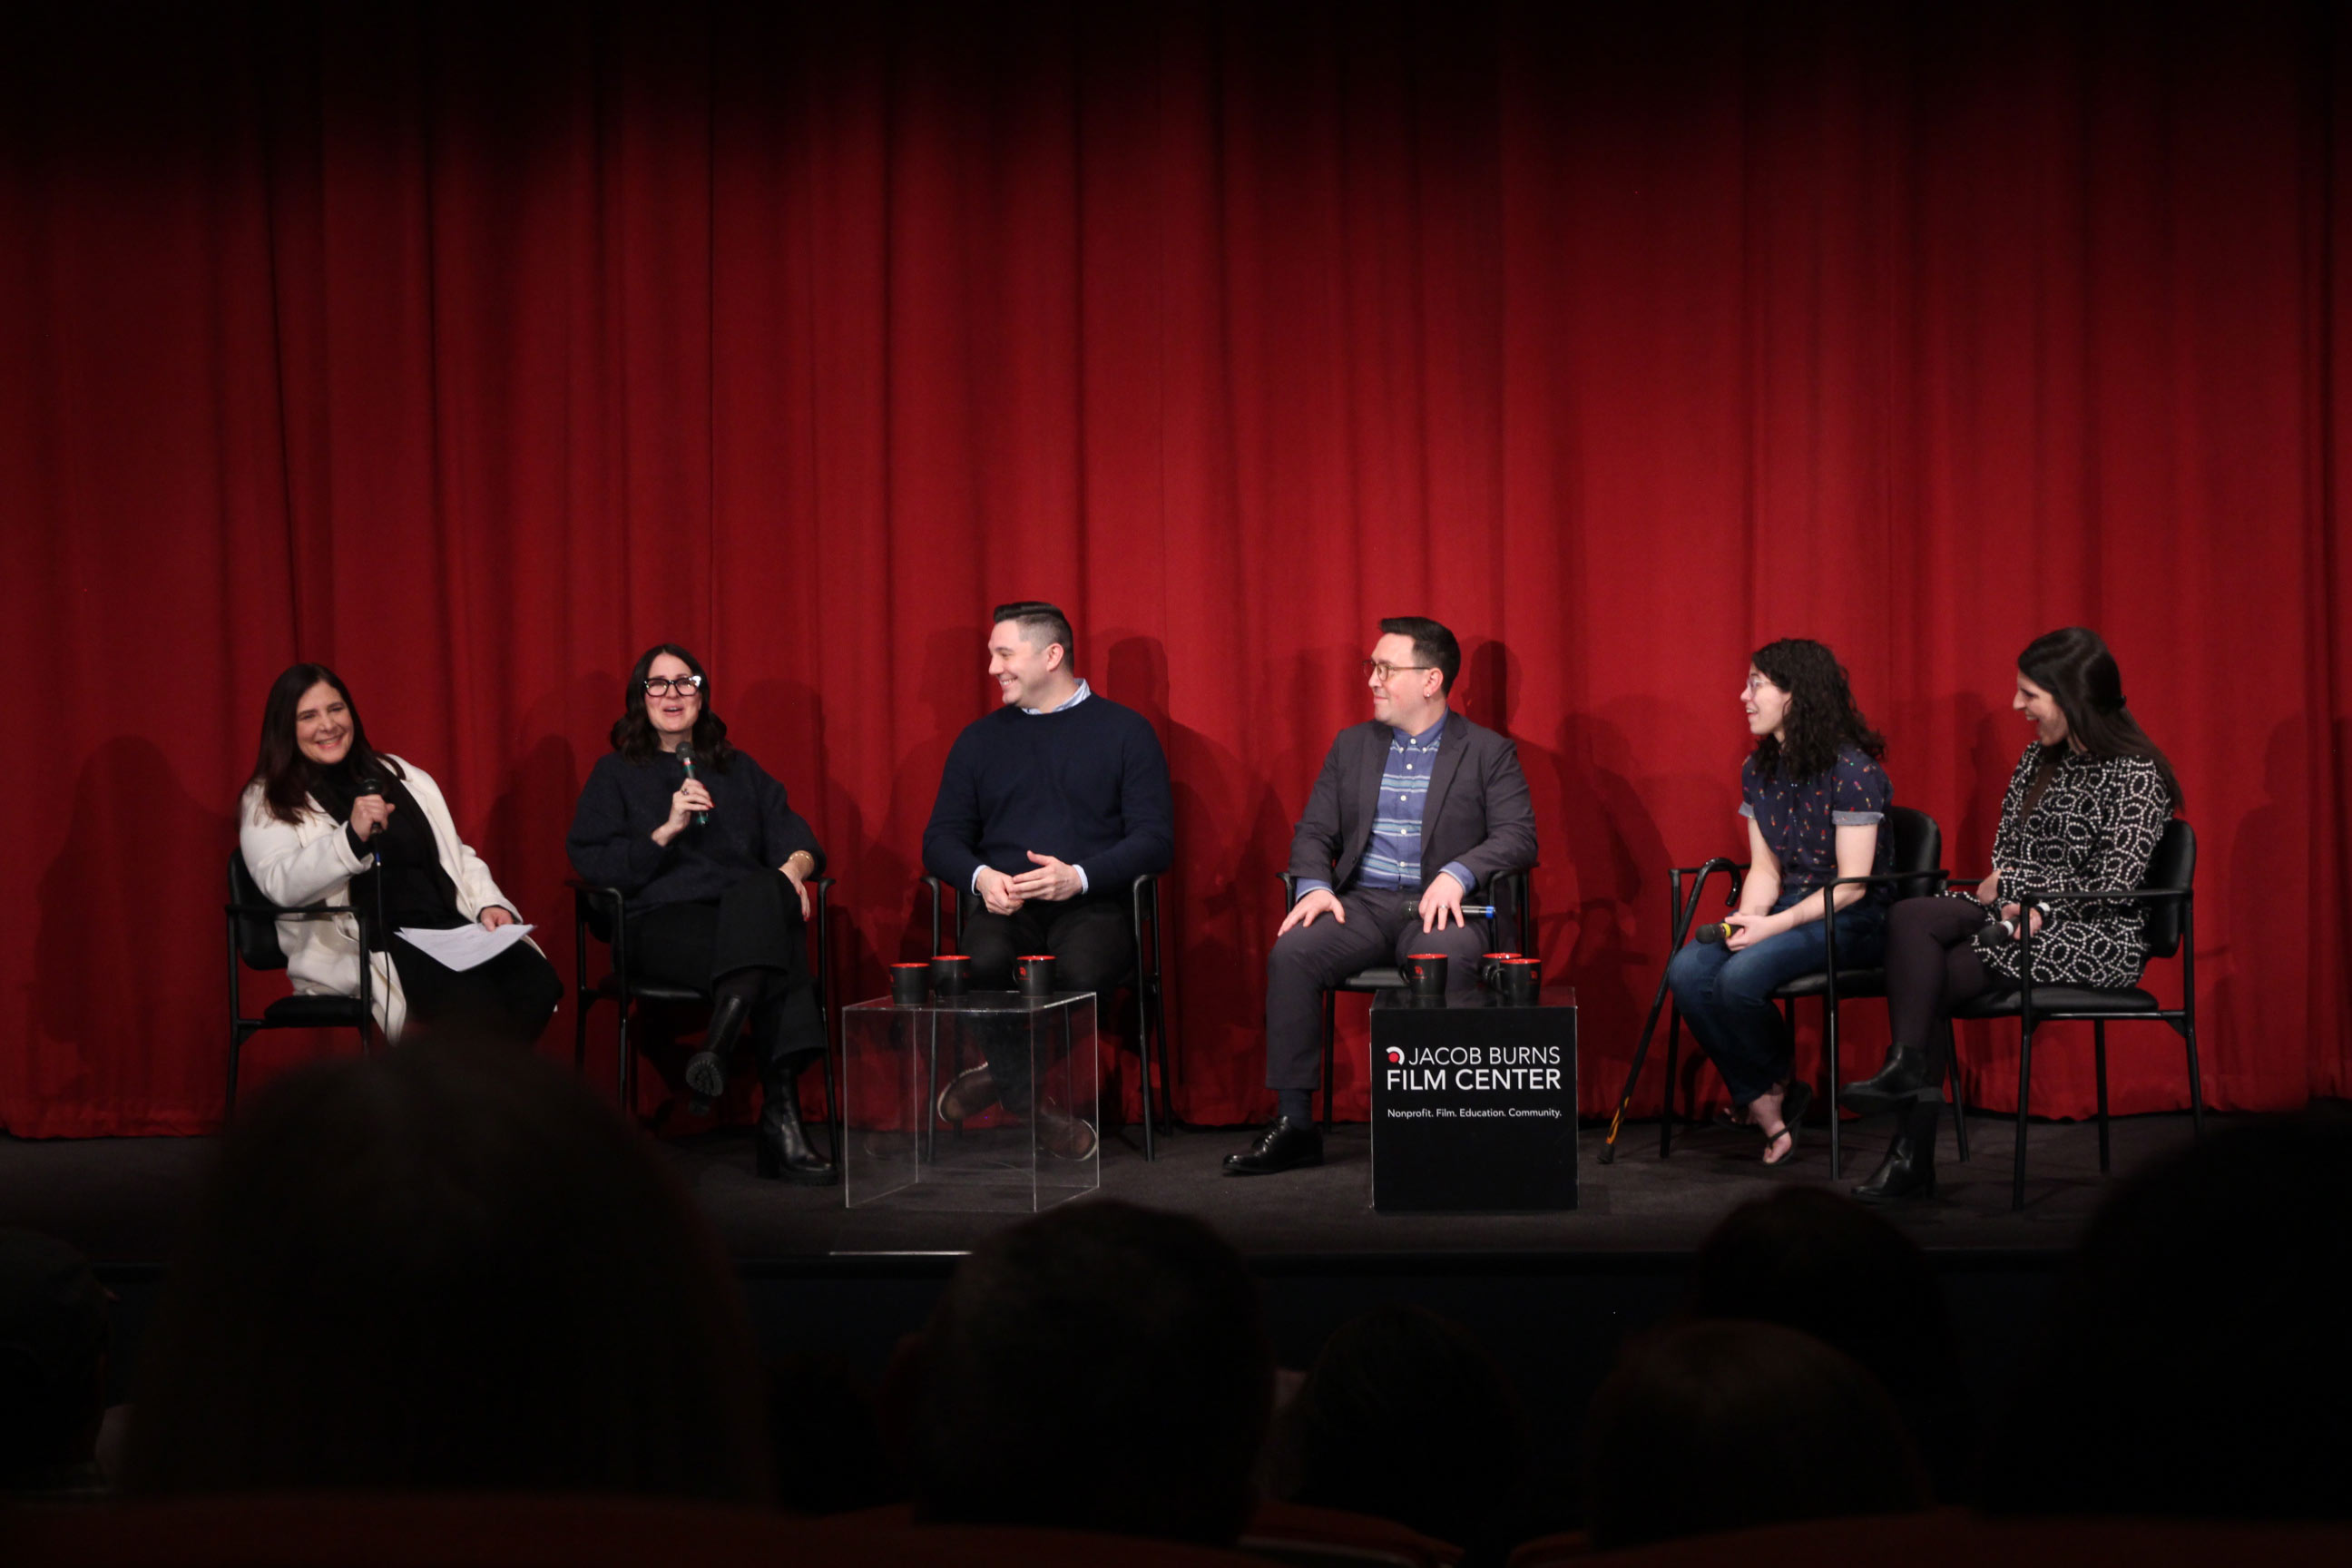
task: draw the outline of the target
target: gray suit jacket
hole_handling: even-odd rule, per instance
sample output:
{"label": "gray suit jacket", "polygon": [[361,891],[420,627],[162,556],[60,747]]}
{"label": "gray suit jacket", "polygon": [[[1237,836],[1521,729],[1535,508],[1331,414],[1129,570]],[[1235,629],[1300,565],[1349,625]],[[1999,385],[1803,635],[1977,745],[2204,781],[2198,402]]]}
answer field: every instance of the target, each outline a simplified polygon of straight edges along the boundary
{"label": "gray suit jacket", "polygon": [[[1422,863],[1425,879],[1453,860],[1465,865],[1483,886],[1500,871],[1531,867],[1537,862],[1537,837],[1531,803],[1512,741],[1453,711],[1449,716],[1423,813]],[[1343,730],[1334,741],[1295,834],[1288,870],[1298,878],[1324,880],[1343,890],[1349,885],[1369,843],[1382,775],[1393,734],[1391,726],[1372,720]]]}

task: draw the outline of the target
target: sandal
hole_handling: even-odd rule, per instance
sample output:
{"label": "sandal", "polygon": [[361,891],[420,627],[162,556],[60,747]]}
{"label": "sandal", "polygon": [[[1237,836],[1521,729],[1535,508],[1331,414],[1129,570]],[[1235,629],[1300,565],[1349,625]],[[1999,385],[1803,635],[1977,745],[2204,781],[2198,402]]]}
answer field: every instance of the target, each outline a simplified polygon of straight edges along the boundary
{"label": "sandal", "polygon": [[1792,1126],[1801,1123],[1813,1100],[1813,1092],[1809,1083],[1802,1080],[1792,1080],[1784,1093],[1782,1104],[1782,1114],[1784,1121]]}
{"label": "sandal", "polygon": [[1727,1105],[1717,1108],[1714,1114],[1713,1124],[1718,1128],[1734,1129],[1749,1125],[1741,1107]]}
{"label": "sandal", "polygon": [[[1797,1150],[1800,1123],[1793,1119],[1785,1119],[1781,1127],[1767,1137],[1762,1163],[1769,1167],[1776,1167],[1791,1163]],[[1784,1138],[1788,1141],[1785,1152],[1776,1159],[1772,1152]]]}

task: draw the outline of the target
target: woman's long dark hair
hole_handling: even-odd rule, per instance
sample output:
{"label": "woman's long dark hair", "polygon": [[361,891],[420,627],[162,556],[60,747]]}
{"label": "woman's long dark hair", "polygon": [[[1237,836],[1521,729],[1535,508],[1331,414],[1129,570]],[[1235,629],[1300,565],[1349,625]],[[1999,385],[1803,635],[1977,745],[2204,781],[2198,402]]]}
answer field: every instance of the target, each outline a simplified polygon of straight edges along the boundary
{"label": "woman's long dark hair", "polygon": [[1768,733],[1758,740],[1754,752],[1759,774],[1768,781],[1784,774],[1790,781],[1816,778],[1831,771],[1842,749],[1851,745],[1874,760],[1883,757],[1886,742],[1870,726],[1852,697],[1846,671],[1825,644],[1805,638],[1782,638],[1759,648],[1750,658],[1756,669],[1791,698],[1782,727],[1785,741]]}
{"label": "woman's long dark hair", "polygon": [[302,753],[296,740],[296,717],[303,695],[319,683],[330,685],[346,704],[352,739],[345,758],[356,778],[373,773],[405,778],[398,764],[373,752],[355,703],[342,680],[324,665],[305,662],[291,665],[276,679],[266,701],[256,765],[248,784],[260,784],[268,815],[286,823],[297,822],[307,807],[307,798],[319,771],[317,765]]}
{"label": "woman's long dark hair", "polygon": [[655,658],[666,654],[680,659],[695,676],[702,677],[699,709],[689,740],[698,763],[723,773],[731,760],[734,750],[726,739],[727,726],[713,709],[711,683],[698,660],[688,649],[672,643],[663,643],[647,649],[638,659],[628,679],[625,693],[625,712],[610,731],[610,745],[632,763],[644,762],[660,752],[659,739],[647,712],[645,684]]}
{"label": "woman's long dark hair", "polygon": [[[2019,672],[2053,697],[2067,722],[2070,736],[2091,758],[2145,757],[2156,763],[2175,813],[2180,811],[2184,797],[2168,761],[2128,711],[2116,661],[2099,634],[2085,627],[2066,627],[2036,637],[2018,657]],[[2066,746],[2045,748],[2041,765],[2043,775],[2063,757]],[[2037,778],[2033,795],[2038,799],[2042,780]]]}

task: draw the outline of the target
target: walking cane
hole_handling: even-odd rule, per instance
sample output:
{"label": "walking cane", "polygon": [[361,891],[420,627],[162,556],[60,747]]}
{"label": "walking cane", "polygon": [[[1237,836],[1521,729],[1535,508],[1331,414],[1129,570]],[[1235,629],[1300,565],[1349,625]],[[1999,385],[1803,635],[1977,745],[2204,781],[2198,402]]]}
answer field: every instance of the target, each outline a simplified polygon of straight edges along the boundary
{"label": "walking cane", "polygon": [[[1600,1159],[1603,1165],[1614,1163],[1617,1142],[1662,1012],[1668,987],[1664,968],[1617,1106],[1612,1113]],[[1686,942],[1706,879],[1718,869],[1733,873],[1732,898],[1736,899],[1738,887],[1736,862],[1716,856],[1696,868],[1689,903],[1684,907],[1680,889],[1685,868],[1675,868],[1670,871],[1672,900],[1676,908],[1672,919],[1674,929],[1668,956],[1669,963]],[[1665,1113],[1671,1115],[1672,1084],[1668,1083]]]}

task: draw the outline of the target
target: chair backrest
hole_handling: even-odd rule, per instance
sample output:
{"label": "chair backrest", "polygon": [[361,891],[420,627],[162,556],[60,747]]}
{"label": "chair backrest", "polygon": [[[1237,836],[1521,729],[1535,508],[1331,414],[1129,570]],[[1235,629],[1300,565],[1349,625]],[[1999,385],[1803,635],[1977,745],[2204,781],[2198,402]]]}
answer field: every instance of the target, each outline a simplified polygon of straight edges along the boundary
{"label": "chair backrest", "polygon": [[[2141,884],[2142,889],[2192,887],[2197,848],[2193,830],[2185,820],[2176,817],[2168,821]],[[2156,900],[2147,905],[2146,936],[2151,957],[2171,958],[2179,950],[2187,916],[2186,900]]]}
{"label": "chair backrest", "polygon": [[[274,918],[232,913],[229,918],[235,945],[243,963],[254,970],[282,970],[288,962],[279,942]],[[260,890],[239,850],[233,850],[228,860],[229,902],[239,907],[276,907]]]}
{"label": "chair backrest", "polygon": [[1896,899],[1928,897],[1939,890],[1933,873],[1938,868],[1942,857],[1940,826],[1934,817],[1924,812],[1902,806],[1890,806],[1887,815],[1893,838],[1892,872],[1909,876],[1911,879],[1894,885]]}

